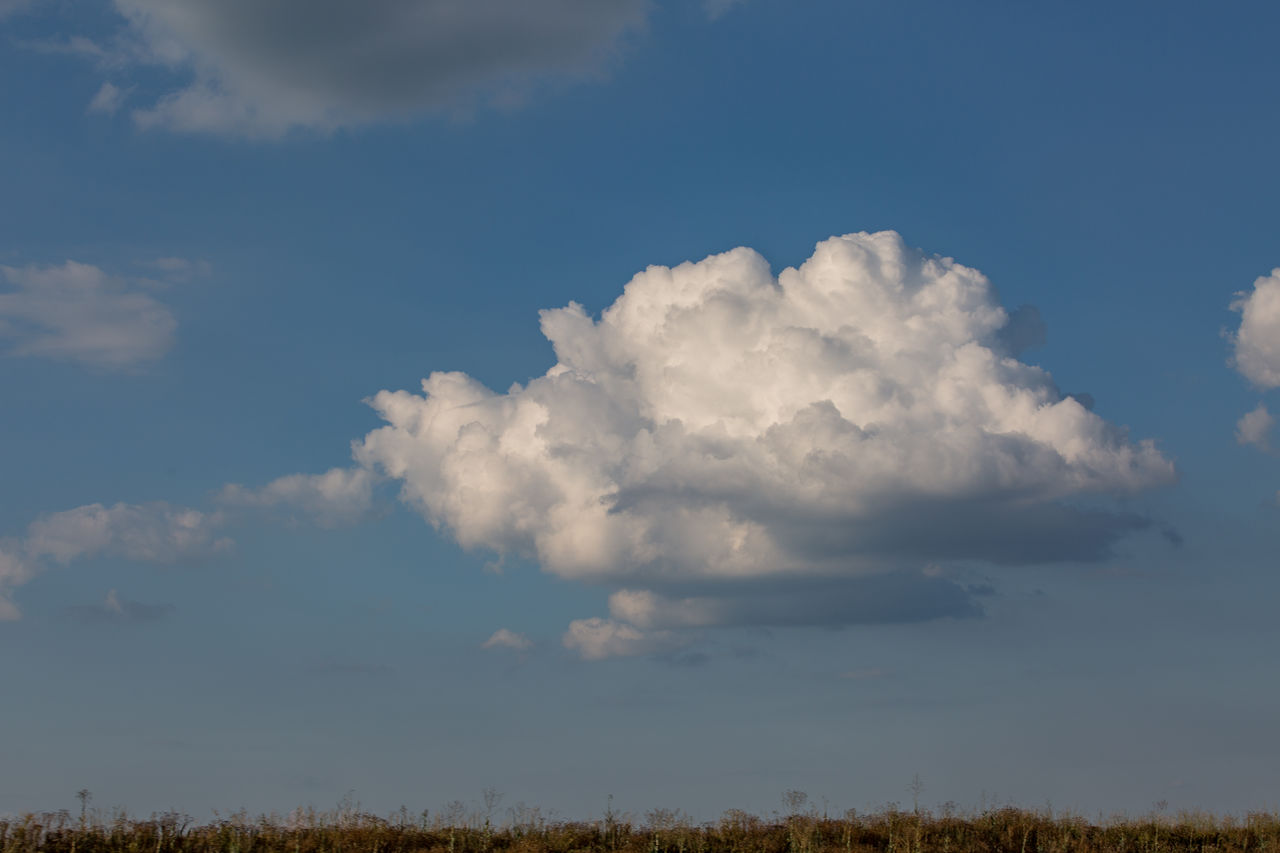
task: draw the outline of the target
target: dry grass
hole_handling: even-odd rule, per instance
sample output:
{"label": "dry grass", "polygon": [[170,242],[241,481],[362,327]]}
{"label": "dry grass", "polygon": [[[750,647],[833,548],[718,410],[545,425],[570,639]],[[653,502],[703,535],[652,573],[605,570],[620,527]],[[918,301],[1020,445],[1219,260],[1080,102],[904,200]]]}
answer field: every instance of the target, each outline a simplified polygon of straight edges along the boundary
{"label": "dry grass", "polygon": [[495,822],[495,797],[486,791],[485,808],[470,813],[457,802],[438,815],[398,813],[384,819],[347,804],[332,812],[301,810],[287,816],[251,816],[243,811],[198,826],[187,816],[169,813],[138,820],[123,813],[82,812],[77,816],[65,811],[0,819],[0,853],[314,853],[933,853],[1280,853],[1280,814],[1253,812],[1242,818],[1193,813],[1091,821],[1083,818],[1007,807],[968,813],[891,808],[863,815],[851,810],[838,819],[799,809],[804,800],[792,797],[788,815],[763,818],[733,809],[713,823],[694,825],[682,811],[654,810],[639,821],[609,809],[602,820],[589,822],[551,821],[535,808],[520,806],[505,811],[506,821]]}

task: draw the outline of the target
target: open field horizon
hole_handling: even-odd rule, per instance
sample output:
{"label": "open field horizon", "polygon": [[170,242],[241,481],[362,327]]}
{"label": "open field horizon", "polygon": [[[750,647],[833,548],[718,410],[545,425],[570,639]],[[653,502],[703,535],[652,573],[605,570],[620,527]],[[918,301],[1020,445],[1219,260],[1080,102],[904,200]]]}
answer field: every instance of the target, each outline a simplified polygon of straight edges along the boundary
{"label": "open field horizon", "polygon": [[203,822],[171,811],[139,819],[121,810],[81,809],[0,817],[0,853],[341,853],[742,853],[1104,853],[1243,853],[1274,850],[1280,845],[1280,811],[1252,811],[1237,815],[1168,809],[1162,803],[1146,815],[1087,816],[1051,808],[1025,809],[1007,805],[964,809],[950,802],[935,808],[889,804],[877,810],[847,809],[837,816],[808,805],[805,794],[791,790],[783,794],[783,808],[764,816],[732,808],[714,820],[697,822],[680,809],[652,809],[640,816],[615,809],[611,798],[597,820],[564,820],[522,803],[503,810],[498,796],[488,792],[474,809],[457,800],[438,812],[401,809],[382,818],[349,801],[327,812],[303,807],[284,815],[237,811]]}
{"label": "open field horizon", "polygon": [[[395,853],[533,852],[753,853],[1090,850],[1278,853],[1280,669],[1280,2],[1248,0],[0,0],[0,807],[7,844],[78,853],[362,846]],[[532,835],[505,808],[535,802],[551,822]],[[503,807],[432,805],[499,785]],[[647,827],[650,810],[679,806],[691,826]],[[381,818],[404,803],[429,807],[427,825]],[[722,822],[733,808],[761,816],[746,828]],[[779,805],[779,791],[810,792],[804,806]],[[70,791],[92,791],[83,826]]]}

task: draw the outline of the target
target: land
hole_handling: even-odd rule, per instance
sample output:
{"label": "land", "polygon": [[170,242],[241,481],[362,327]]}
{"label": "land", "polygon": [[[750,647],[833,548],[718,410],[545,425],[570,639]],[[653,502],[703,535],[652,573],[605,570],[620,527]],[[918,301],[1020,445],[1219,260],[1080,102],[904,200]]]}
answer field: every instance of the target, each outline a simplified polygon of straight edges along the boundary
{"label": "land", "polygon": [[934,853],[1236,853],[1280,853],[1280,814],[1260,811],[1234,817],[1163,809],[1140,818],[1094,818],[1007,806],[966,812],[947,805],[937,810],[891,806],[869,814],[851,810],[835,818],[810,808],[763,817],[732,809],[716,821],[696,825],[682,811],[654,810],[639,818],[609,808],[599,821],[563,821],[544,817],[538,809],[519,806],[499,812],[492,798],[486,798],[487,806],[469,811],[459,802],[439,813],[400,811],[388,817],[374,816],[348,803],[333,811],[299,810],[287,816],[234,813],[202,824],[175,812],[143,818],[85,808],[0,818],[0,853],[348,853]]}

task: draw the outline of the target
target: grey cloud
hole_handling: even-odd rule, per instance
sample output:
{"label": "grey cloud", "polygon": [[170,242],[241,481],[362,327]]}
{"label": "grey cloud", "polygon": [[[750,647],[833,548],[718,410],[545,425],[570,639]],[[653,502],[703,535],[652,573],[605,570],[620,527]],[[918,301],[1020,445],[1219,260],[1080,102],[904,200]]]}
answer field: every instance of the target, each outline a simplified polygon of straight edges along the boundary
{"label": "grey cloud", "polygon": [[753,492],[711,488],[670,489],[652,484],[620,491],[608,501],[612,511],[661,514],[661,506],[724,508],[737,518],[767,527],[774,542],[798,564],[826,570],[849,563],[851,557],[863,558],[856,564],[878,566],[907,562],[916,564],[944,560],[974,560],[1008,566],[1076,562],[1095,562],[1112,557],[1113,546],[1126,535],[1151,527],[1152,519],[1133,513],[1081,508],[1059,503],[1028,503],[1025,495],[974,495],[963,501],[943,497],[885,496],[877,504],[856,515],[834,509],[825,512]]}
{"label": "grey cloud", "polygon": [[990,593],[987,589],[969,587],[948,578],[918,570],[904,570],[853,578],[770,580],[688,588],[676,595],[644,589],[616,591],[610,598],[610,617],[573,620],[563,638],[563,645],[588,660],[644,656],[674,664],[695,665],[709,661],[707,654],[690,649],[701,641],[699,629],[732,627],[765,628],[823,627],[924,622],[942,619],[982,619],[984,611],[974,598]]}
{"label": "grey cloud", "polygon": [[648,0],[369,0],[355,3],[344,0],[114,0],[128,24],[128,36],[150,60],[190,75],[190,82],[134,114],[144,126],[269,137],[297,128],[327,129],[447,107],[480,95],[499,98],[523,91],[533,78],[580,73],[599,66],[626,31],[642,26],[651,4]]}
{"label": "grey cloud", "polygon": [[915,623],[947,618],[960,619],[981,618],[985,612],[975,600],[976,592],[954,580],[919,570],[902,570],[861,577],[830,579],[805,579],[740,582],[727,588],[705,587],[700,591],[687,590],[677,595],[647,591],[620,590],[610,598],[611,616],[645,630],[714,627],[838,627],[865,624]]}
{"label": "grey cloud", "polygon": [[1074,562],[1095,562],[1111,557],[1113,546],[1126,535],[1149,528],[1152,520],[1137,514],[1075,507],[1054,503],[1027,505],[1011,500],[973,498],[969,501],[925,500],[902,501],[881,506],[858,519],[784,519],[773,528],[789,549],[816,562],[825,562],[852,554],[911,561],[972,560],[1008,566]]}

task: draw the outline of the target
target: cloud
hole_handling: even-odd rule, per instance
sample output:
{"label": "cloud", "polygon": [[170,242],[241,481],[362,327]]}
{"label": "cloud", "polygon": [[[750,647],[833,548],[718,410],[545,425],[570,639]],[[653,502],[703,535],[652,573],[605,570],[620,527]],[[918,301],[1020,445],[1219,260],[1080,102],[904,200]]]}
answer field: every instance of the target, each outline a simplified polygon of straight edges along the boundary
{"label": "cloud", "polygon": [[503,628],[498,630],[483,643],[481,649],[509,649],[522,652],[527,651],[532,648],[533,644],[531,640],[521,634]]}
{"label": "cloud", "polygon": [[562,640],[564,647],[576,652],[585,660],[600,660],[617,657],[653,656],[673,653],[688,644],[689,640],[666,631],[644,631],[631,625],[614,620],[592,617],[571,622]]}
{"label": "cloud", "polygon": [[1272,449],[1269,438],[1271,431],[1275,424],[1275,419],[1269,412],[1264,404],[1260,403],[1255,409],[1241,417],[1237,424],[1236,437],[1239,444],[1244,445],[1251,445],[1270,453]]}
{"label": "cloud", "polygon": [[54,565],[64,566],[78,560],[103,555],[117,556],[136,561],[171,564],[197,559],[226,550],[231,546],[230,540],[216,535],[223,522],[222,515],[157,502],[142,505],[118,503],[109,507],[96,503],[43,516],[30,523],[23,538],[8,541],[0,551],[0,618],[17,618],[19,613],[11,598],[12,591]]}
{"label": "cloud", "polygon": [[186,282],[199,277],[206,277],[212,274],[212,266],[207,260],[193,260],[170,256],[157,258],[142,262],[142,265],[156,271],[167,280],[171,282]]}
{"label": "cloud", "polygon": [[214,535],[222,520],[219,515],[157,502],[141,505],[118,503],[110,507],[95,503],[41,517],[29,525],[23,549],[29,557],[50,560],[63,565],[80,558],[105,553],[148,562],[171,563],[227,547],[227,543]]}
{"label": "cloud", "polygon": [[122,104],[125,94],[123,90],[109,82],[104,82],[90,102],[87,109],[90,113],[114,114]]}
{"label": "cloud", "polygon": [[28,581],[35,573],[33,567],[23,560],[20,553],[15,550],[0,549],[0,621],[12,621],[20,618],[21,614],[19,609],[10,597],[12,589]]}
{"label": "cloud", "polygon": [[224,505],[263,508],[279,508],[301,512],[326,526],[357,521],[373,509],[373,487],[377,477],[365,468],[335,468],[323,474],[316,475],[296,474],[281,477],[259,489],[249,489],[237,484],[229,484],[222,489],[217,498]]}
{"label": "cloud", "polygon": [[1230,337],[1234,350],[1232,365],[1260,390],[1280,387],[1280,267],[1268,275],[1255,280],[1253,292],[1239,292],[1230,307],[1242,315],[1240,329]]}
{"label": "cloud", "polygon": [[[673,268],[653,266],[635,277],[597,320],[577,305],[542,312],[542,330],[554,346],[558,364],[526,385],[497,394],[463,373],[433,373],[422,383],[424,394],[383,390],[371,402],[387,424],[354,445],[357,461],[400,482],[402,499],[468,547],[532,557],[553,575],[655,596],[654,616],[575,621],[564,642],[584,655],[655,653],[671,641],[641,625],[814,624],[973,615],[970,599],[956,584],[920,575],[922,565],[967,562],[1010,565],[1104,559],[1119,538],[1150,525],[1144,517],[1105,509],[1105,499],[1173,483],[1175,468],[1150,441],[1137,442],[1055,386],[1046,370],[1018,361],[1013,352],[1028,335],[1007,333],[1011,318],[979,271],[906,247],[894,232],[840,236],[820,243],[808,262],[773,277],[764,258],[745,247]],[[752,591],[769,582],[794,590],[819,581],[833,588],[785,606]],[[834,588],[847,591],[823,607]]]}
{"label": "cloud", "polygon": [[713,20],[720,18],[732,8],[740,4],[744,0],[704,0],[704,7],[709,18]]}
{"label": "cloud", "polygon": [[610,617],[643,630],[697,628],[727,626],[765,626],[772,627],[919,622],[942,618],[974,618],[983,612],[973,599],[974,592],[949,579],[930,575],[918,570],[900,570],[863,577],[738,583],[728,590],[709,587],[706,595],[674,598],[649,590],[621,589],[609,596]]}
{"label": "cloud", "polygon": [[653,3],[647,0],[363,0],[113,0],[126,25],[107,55],[168,67],[182,82],[133,115],[142,127],[271,138],[299,128],[321,131],[457,107],[481,99],[500,101],[518,96],[539,80],[583,75],[601,67],[626,33],[642,27]]}
{"label": "cloud", "polygon": [[162,604],[149,604],[119,599],[116,589],[111,589],[101,604],[79,605],[67,608],[68,613],[84,622],[102,622],[139,624],[158,621],[167,617],[173,610],[172,605]]}
{"label": "cloud", "polygon": [[0,19],[24,10],[32,4],[32,0],[0,0]]}
{"label": "cloud", "polygon": [[106,369],[122,369],[161,357],[172,345],[176,322],[170,310],[141,288],[138,282],[112,277],[95,266],[69,261],[61,266],[0,267],[0,278],[13,289],[0,290],[0,343],[7,342],[9,354],[78,362]]}

